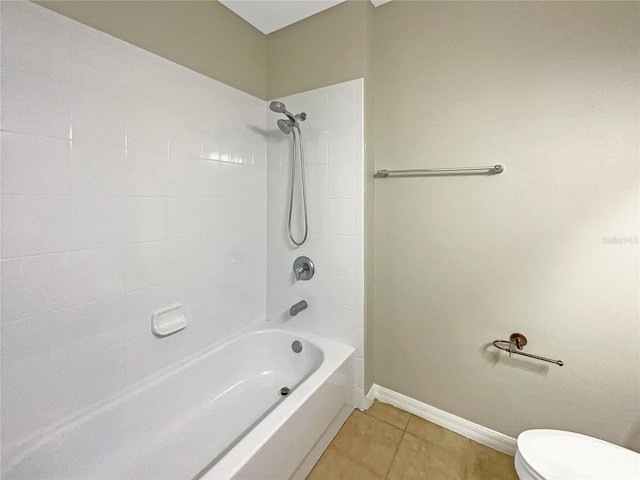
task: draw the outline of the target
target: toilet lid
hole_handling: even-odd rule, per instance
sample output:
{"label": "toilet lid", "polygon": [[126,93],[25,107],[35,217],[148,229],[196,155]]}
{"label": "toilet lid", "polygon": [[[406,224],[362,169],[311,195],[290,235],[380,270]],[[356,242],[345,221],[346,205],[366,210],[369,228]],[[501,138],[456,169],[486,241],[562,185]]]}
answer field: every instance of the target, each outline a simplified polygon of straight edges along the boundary
{"label": "toilet lid", "polygon": [[517,447],[520,455],[530,468],[542,477],[548,480],[589,480],[593,479],[612,480],[640,480],[640,454],[613,444],[587,436],[575,433],[555,430],[540,430],[527,430],[517,437]]}

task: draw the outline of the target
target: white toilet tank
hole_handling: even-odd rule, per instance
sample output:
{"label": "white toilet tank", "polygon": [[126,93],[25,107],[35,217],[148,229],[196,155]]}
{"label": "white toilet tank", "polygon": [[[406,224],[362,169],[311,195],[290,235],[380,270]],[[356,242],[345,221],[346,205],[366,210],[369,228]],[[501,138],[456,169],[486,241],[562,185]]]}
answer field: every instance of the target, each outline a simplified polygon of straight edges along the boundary
{"label": "white toilet tank", "polygon": [[584,435],[564,431],[539,429],[526,431],[517,437],[517,451],[515,461],[516,470],[521,480],[640,480],[640,454],[616,445]]}

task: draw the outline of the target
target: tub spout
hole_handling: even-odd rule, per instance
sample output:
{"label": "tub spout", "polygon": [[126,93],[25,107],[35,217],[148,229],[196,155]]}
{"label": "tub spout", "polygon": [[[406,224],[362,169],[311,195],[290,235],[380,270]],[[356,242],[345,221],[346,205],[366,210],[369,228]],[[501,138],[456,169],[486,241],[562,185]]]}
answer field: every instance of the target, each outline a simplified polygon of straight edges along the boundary
{"label": "tub spout", "polygon": [[307,308],[308,306],[307,302],[304,300],[301,301],[293,305],[289,310],[290,316],[295,316],[299,313]]}

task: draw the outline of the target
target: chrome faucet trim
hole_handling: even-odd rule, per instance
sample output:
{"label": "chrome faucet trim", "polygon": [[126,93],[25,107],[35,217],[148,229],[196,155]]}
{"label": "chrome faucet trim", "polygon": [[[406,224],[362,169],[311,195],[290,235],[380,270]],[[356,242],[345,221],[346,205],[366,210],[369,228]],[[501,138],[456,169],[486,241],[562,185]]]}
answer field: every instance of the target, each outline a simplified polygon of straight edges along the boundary
{"label": "chrome faucet trim", "polygon": [[308,306],[307,302],[303,300],[291,306],[290,311],[289,309],[290,316],[295,316],[299,313],[307,308]]}
{"label": "chrome faucet trim", "polygon": [[293,269],[295,276],[296,281],[304,280],[305,281],[311,279],[313,276],[315,271],[315,267],[313,263],[309,258],[304,256],[300,256],[295,260],[293,265]]}

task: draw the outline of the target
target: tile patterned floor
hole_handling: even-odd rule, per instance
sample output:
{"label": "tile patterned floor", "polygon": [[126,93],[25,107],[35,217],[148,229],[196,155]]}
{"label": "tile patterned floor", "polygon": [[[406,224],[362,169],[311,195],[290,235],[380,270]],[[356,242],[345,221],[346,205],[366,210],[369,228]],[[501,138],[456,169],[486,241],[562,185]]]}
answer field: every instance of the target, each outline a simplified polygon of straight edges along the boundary
{"label": "tile patterned floor", "polygon": [[518,480],[513,464],[513,457],[496,451],[399,409],[376,401],[367,412],[354,411],[343,426],[308,476],[306,480],[421,480]]}

